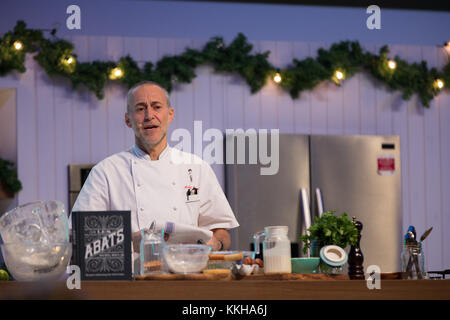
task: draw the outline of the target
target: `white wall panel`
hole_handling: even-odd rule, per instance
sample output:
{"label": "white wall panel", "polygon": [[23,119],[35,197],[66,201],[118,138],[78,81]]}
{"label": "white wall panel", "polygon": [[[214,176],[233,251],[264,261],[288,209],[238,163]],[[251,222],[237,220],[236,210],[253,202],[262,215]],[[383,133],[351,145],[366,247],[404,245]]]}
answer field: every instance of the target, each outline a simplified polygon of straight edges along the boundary
{"label": "white wall panel", "polygon": [[[311,132],[312,121],[311,114],[312,116],[311,93],[310,89],[305,91],[301,92],[298,98],[294,100],[294,113],[293,117],[294,123],[294,133],[305,134],[310,134]],[[300,61],[306,58],[311,56],[310,44],[306,43],[294,43],[294,52],[293,54],[296,59]]]}
{"label": "white wall panel", "polygon": [[[328,124],[328,118],[327,114],[328,110],[328,89],[329,83],[324,82],[317,85],[311,92],[311,134],[327,134]],[[321,48],[327,49],[328,45],[317,43],[310,43],[310,49],[311,57],[316,59],[318,49]]]}
{"label": "white wall panel", "polygon": [[[191,84],[177,84],[170,97],[175,109],[175,119],[169,134],[176,128],[187,128],[194,139],[193,120],[202,120],[203,134],[209,127],[221,130],[243,128],[265,129],[278,128],[285,133],[342,134],[395,134],[401,137],[401,153],[403,220],[403,233],[410,224],[415,226],[419,236],[432,225],[434,230],[424,244],[428,269],[441,269],[450,267],[450,251],[445,231],[450,228],[450,167],[446,164],[450,163],[450,93],[444,92],[431,103],[430,109],[424,109],[416,96],[405,102],[399,92],[393,92],[364,73],[358,73],[352,78],[345,80],[340,88],[330,82],[321,84],[313,90],[302,92],[299,99],[294,100],[270,79],[265,87],[256,94],[251,94],[248,86],[240,76],[216,73],[211,66],[201,66],[196,70],[197,76]],[[19,204],[39,199],[57,199],[67,204],[67,166],[71,163],[92,163],[129,147],[134,141],[133,133],[124,123],[126,88],[110,82],[105,91],[105,98],[99,101],[93,93],[89,93],[83,88],[73,91],[68,80],[50,79],[29,55],[26,61],[27,73],[0,78],[0,87],[17,87],[17,132],[19,176],[24,186],[18,197]],[[156,62],[164,56],[182,53],[187,46],[199,49],[203,48],[204,41],[185,39],[102,37],[87,37],[77,36],[72,38],[79,62],[100,59],[116,60],[129,53],[143,67],[144,61]],[[286,67],[294,57],[300,60],[310,56],[316,57],[317,48],[330,46],[325,43],[303,43],[264,41],[252,41],[254,52],[272,51],[269,59],[275,66]],[[397,55],[411,62],[427,61],[429,66],[441,68],[448,62],[448,56],[441,48],[405,46],[390,46],[390,57]],[[220,183],[224,187],[223,165],[212,165]],[[379,46],[370,45],[363,48],[378,53]]]}

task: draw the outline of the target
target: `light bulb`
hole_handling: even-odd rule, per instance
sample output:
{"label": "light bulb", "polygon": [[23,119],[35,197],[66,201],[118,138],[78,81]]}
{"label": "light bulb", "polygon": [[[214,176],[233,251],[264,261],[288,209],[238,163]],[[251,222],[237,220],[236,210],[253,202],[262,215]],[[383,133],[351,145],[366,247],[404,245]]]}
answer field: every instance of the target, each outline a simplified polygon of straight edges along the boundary
{"label": "light bulb", "polygon": [[66,60],[68,64],[71,64],[73,61],[73,57],[71,56],[69,56]]}
{"label": "light bulb", "polygon": [[340,71],[338,69],[335,73],[335,75],[338,80],[342,80],[344,78],[344,74]]}
{"label": "light bulb", "polygon": [[14,48],[17,50],[22,50],[23,46],[23,44],[19,41],[15,41],[13,44]]}
{"label": "light bulb", "polygon": [[276,83],[280,83],[282,80],[280,73],[277,72],[273,78],[273,79]]}
{"label": "light bulb", "polygon": [[446,49],[447,48],[450,48],[450,41],[447,41],[445,44]]}
{"label": "light bulb", "polygon": [[388,60],[388,61],[387,63],[389,68],[393,70],[396,68],[396,62],[393,60]]}
{"label": "light bulb", "polygon": [[113,80],[115,80],[122,77],[123,75],[123,71],[119,67],[115,67],[111,72],[109,78]]}
{"label": "light bulb", "polygon": [[434,85],[435,83],[435,86],[436,88],[441,89],[444,87],[444,82],[440,79],[436,79]]}

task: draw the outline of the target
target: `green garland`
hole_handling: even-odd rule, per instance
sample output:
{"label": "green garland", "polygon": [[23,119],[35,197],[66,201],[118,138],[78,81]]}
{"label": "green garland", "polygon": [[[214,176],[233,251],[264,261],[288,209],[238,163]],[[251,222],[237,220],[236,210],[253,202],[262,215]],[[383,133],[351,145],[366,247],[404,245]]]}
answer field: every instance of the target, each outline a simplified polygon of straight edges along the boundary
{"label": "green garland", "polygon": [[0,184],[3,185],[4,189],[8,192],[15,193],[21,190],[22,189],[22,185],[19,179],[18,180],[17,169],[13,162],[0,158]]}
{"label": "green garland", "polygon": [[[423,106],[429,107],[431,100],[442,90],[436,84],[437,78],[448,88],[450,81],[450,62],[440,72],[435,68],[428,69],[425,61],[410,64],[397,56],[392,60],[396,62],[396,68],[391,70],[388,66],[389,51],[387,45],[381,48],[378,55],[363,51],[358,42],[343,41],[332,45],[329,50],[319,49],[317,58],[307,58],[303,60],[294,59],[292,64],[284,69],[278,69],[268,62],[269,51],[251,55],[252,46],[241,32],[227,47],[221,37],[212,38],[201,51],[187,48],[181,55],[164,57],[155,64],[147,61],[141,70],[130,56],[120,58],[118,62],[110,61],[77,62],[72,43],[55,38],[56,29],[52,31],[52,40],[46,39],[40,30],[27,29],[24,21],[19,21],[13,30],[3,35],[0,40],[0,77],[13,71],[26,72],[24,64],[26,53],[37,53],[34,57],[50,76],[61,76],[70,79],[74,89],[82,85],[94,92],[99,99],[104,98],[104,89],[114,68],[118,68],[123,72],[115,80],[129,88],[141,81],[154,81],[159,83],[170,92],[174,83],[189,83],[196,77],[195,68],[202,64],[211,64],[217,72],[238,73],[249,85],[252,93],[259,91],[266,83],[269,77],[279,73],[283,80],[278,84],[291,94],[292,99],[298,98],[302,91],[312,89],[321,82],[330,80],[341,86],[343,79],[336,78],[336,70],[340,70],[344,78],[349,78],[358,72],[365,71],[391,89],[401,91],[403,99],[408,100],[415,92],[419,97]],[[13,44],[19,40],[23,45],[23,50],[16,50]]]}

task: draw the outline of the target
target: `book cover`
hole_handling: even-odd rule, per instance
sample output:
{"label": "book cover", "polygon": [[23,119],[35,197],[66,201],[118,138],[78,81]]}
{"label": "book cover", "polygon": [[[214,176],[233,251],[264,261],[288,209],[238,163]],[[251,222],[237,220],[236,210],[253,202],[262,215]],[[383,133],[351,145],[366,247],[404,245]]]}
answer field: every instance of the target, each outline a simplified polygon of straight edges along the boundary
{"label": "book cover", "polygon": [[72,212],[72,230],[73,252],[73,261],[71,264],[79,265],[81,272],[81,280],[132,280],[131,257],[131,211],[90,211],[88,212]]}

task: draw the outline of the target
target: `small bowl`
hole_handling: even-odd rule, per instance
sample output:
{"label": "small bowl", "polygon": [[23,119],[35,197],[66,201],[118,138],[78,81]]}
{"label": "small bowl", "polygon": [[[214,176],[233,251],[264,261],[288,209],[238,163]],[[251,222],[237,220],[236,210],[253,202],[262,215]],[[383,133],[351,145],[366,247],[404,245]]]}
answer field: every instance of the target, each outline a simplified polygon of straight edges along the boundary
{"label": "small bowl", "polygon": [[209,254],[211,250],[211,247],[206,245],[196,245],[176,244],[164,246],[163,251],[163,256],[170,270],[175,273],[187,274],[190,273],[198,273],[202,271],[207,266],[209,258]]}
{"label": "small bowl", "polygon": [[14,280],[21,281],[43,281],[60,280],[66,272],[72,253],[72,243],[60,243],[45,245],[38,243],[5,243],[1,245],[1,249],[6,265]]}
{"label": "small bowl", "polygon": [[304,257],[300,258],[291,258],[292,273],[314,273],[315,271],[318,267],[320,262],[320,258],[318,257],[314,257],[306,258],[308,257]]}

